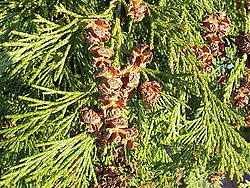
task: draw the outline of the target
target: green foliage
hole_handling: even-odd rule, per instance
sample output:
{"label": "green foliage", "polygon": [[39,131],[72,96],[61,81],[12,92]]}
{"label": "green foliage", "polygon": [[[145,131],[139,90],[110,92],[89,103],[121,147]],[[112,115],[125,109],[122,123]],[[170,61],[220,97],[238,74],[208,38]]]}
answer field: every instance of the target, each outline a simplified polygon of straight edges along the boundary
{"label": "green foliage", "polygon": [[[106,19],[111,25],[112,40],[106,45],[115,51],[114,65],[123,67],[129,63],[129,53],[134,46],[141,43],[147,43],[154,47],[154,61],[146,68],[142,68],[141,81],[154,80],[159,81],[164,88],[160,100],[150,107],[142,101],[136,91],[128,103],[127,115],[131,124],[135,124],[141,135],[137,150],[126,151],[129,163],[137,172],[136,176],[127,181],[130,186],[142,186],[176,187],[180,173],[180,168],[184,168],[183,173],[183,181],[189,187],[212,186],[206,179],[210,175],[219,172],[227,172],[231,179],[236,178],[240,181],[244,173],[249,173],[250,144],[241,136],[241,127],[245,126],[244,118],[246,110],[235,109],[230,103],[230,96],[233,90],[238,87],[239,80],[244,75],[246,55],[239,54],[232,38],[241,30],[248,31],[249,17],[244,10],[235,10],[235,1],[217,0],[213,1],[203,0],[145,0],[149,8],[149,12],[144,20],[138,23],[126,16],[127,4],[125,0],[100,1],[96,0],[59,0],[47,1],[43,0],[33,1],[29,0],[11,1],[0,1],[0,116],[0,120],[7,120],[13,122],[14,126],[4,124],[0,125],[0,186],[7,187],[89,187],[97,183],[93,165],[101,163],[112,164],[112,147],[108,147],[101,157],[96,156],[97,149],[93,138],[85,133],[84,128],[79,122],[79,109],[98,104],[97,99],[99,95],[95,86],[95,69],[91,64],[91,57],[88,51],[91,46],[84,39],[87,32],[83,28],[85,24],[96,18]],[[217,59],[212,71],[201,74],[197,67],[198,63],[190,49],[194,46],[204,46],[204,40],[202,36],[207,31],[201,27],[200,21],[204,15],[220,12],[225,10],[232,21],[230,35],[226,42],[226,56]],[[223,86],[217,84],[218,77],[225,74],[229,76],[227,83]],[[225,62],[230,62],[232,67],[228,68]],[[249,182],[239,184],[247,187]]]}
{"label": "green foliage", "polygon": [[71,138],[38,145],[36,147],[40,148],[44,148],[44,151],[30,157],[20,160],[21,164],[13,167],[8,170],[10,170],[8,174],[2,177],[1,186],[5,185],[12,186],[25,187],[31,185],[37,187],[67,187],[71,186],[76,187],[88,187],[90,182],[93,178],[95,181],[95,174],[92,162],[94,155],[93,143],[94,139],[83,133]]}

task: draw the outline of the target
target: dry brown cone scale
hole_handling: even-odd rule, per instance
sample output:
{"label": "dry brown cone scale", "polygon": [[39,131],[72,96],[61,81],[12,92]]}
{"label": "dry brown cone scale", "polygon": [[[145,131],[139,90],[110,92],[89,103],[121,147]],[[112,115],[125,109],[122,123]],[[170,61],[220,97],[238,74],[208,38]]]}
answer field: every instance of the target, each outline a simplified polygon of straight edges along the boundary
{"label": "dry brown cone scale", "polygon": [[92,53],[96,55],[92,57],[92,64],[96,67],[101,70],[105,69],[105,67],[110,67],[112,63],[112,60],[108,59],[111,58],[114,54],[113,50],[112,50],[108,48],[97,46],[95,46],[90,49],[91,54]]}
{"label": "dry brown cone scale", "polygon": [[123,70],[123,78],[122,76],[123,84],[123,89],[122,87],[123,92],[128,93],[129,93],[135,88],[139,85],[140,77],[140,68],[136,66],[132,65],[130,65],[126,66]]}
{"label": "dry brown cone scale", "polygon": [[121,143],[125,146],[130,149],[134,149],[138,147],[138,142],[134,141],[134,139],[140,139],[140,135],[138,130],[134,128],[128,128],[127,130],[126,128],[126,132],[124,136],[121,141]]}
{"label": "dry brown cone scale", "polygon": [[97,74],[97,77],[102,78],[106,80],[113,78],[119,78],[121,77],[121,73],[119,72],[121,72],[119,68],[112,66],[106,66],[108,67],[104,67],[102,70],[101,68]]}

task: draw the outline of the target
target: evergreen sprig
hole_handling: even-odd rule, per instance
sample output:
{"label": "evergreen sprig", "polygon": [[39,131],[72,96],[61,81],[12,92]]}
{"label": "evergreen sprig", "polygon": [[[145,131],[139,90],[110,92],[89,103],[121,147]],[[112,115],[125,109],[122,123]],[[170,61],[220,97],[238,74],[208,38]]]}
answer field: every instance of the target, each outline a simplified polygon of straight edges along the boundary
{"label": "evergreen sprig", "polygon": [[96,179],[92,159],[95,155],[93,146],[94,139],[83,133],[74,137],[62,140],[36,145],[36,147],[41,148],[42,152],[33,156],[22,159],[19,164],[9,169],[9,173],[1,177],[1,181],[0,185],[2,186],[6,185],[11,186],[26,187],[29,183],[36,187],[67,187],[71,186],[76,187],[88,187],[91,181]]}
{"label": "evergreen sprig", "polygon": [[[131,96],[126,113],[130,123],[136,126],[141,136],[137,150],[125,150],[127,161],[135,174],[127,180],[128,186],[140,186],[177,187],[184,183],[187,187],[219,187],[220,181],[213,185],[208,180],[211,175],[218,173],[227,173],[231,179],[235,178],[241,181],[244,173],[249,173],[249,144],[242,136],[242,128],[246,125],[244,119],[247,109],[237,109],[230,104],[231,93],[239,86],[239,81],[246,72],[245,63],[247,55],[240,54],[234,42],[234,38],[240,30],[248,31],[249,17],[244,7],[240,10],[235,9],[236,1],[217,0],[213,1],[203,0],[198,1],[192,0],[144,0],[150,11],[141,22],[135,22],[133,17],[127,17],[128,1],[122,0],[103,1],[93,0],[55,0],[51,1],[37,0],[7,1],[0,1],[0,104],[0,120],[4,122],[0,127],[0,186],[7,187],[90,187],[98,184],[94,165],[116,165],[114,155],[115,145],[105,146],[100,154],[93,136],[85,133],[84,124],[79,123],[80,109],[86,107],[94,107],[101,103],[96,100],[100,95],[95,87],[97,80],[95,74],[96,70],[91,63],[90,45],[86,43],[84,25],[96,19],[106,19],[111,25],[111,40],[104,45],[115,51],[113,64],[122,68],[130,63],[130,53],[133,47],[141,43],[149,44],[154,54],[153,62],[146,68],[141,68],[141,82],[155,80],[164,87],[158,102],[150,106],[140,99],[139,92],[135,91]],[[225,10],[231,21],[231,30],[226,40],[225,57],[217,57],[212,71],[203,73],[198,69],[200,65],[193,53],[191,48],[205,46],[203,37],[207,30],[202,27],[200,22],[205,15],[221,12]],[[225,85],[218,85],[218,77],[226,74],[229,78]],[[238,186],[245,187],[249,186],[249,182],[241,182]],[[126,168],[119,167],[124,174],[128,173]]]}

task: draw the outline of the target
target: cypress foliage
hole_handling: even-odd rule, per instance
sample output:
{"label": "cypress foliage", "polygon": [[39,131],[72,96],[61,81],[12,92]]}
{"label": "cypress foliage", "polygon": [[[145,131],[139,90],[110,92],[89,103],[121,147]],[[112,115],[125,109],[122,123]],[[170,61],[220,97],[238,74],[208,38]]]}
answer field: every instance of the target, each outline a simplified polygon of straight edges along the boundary
{"label": "cypress foliage", "polygon": [[[138,187],[142,186],[149,187],[219,187],[221,179],[226,175],[231,179],[237,180],[239,187],[248,187],[250,182],[243,179],[243,173],[249,173],[250,152],[249,137],[249,119],[245,118],[248,113],[248,93],[239,88],[250,89],[248,84],[249,64],[250,58],[248,52],[250,44],[246,36],[235,44],[235,38],[241,33],[250,34],[250,2],[241,0],[236,1],[218,0],[150,0],[140,1],[134,0],[143,11],[139,16],[127,0],[35,0],[21,0],[17,1],[3,0],[0,4],[0,152],[0,187],[99,187],[105,187],[104,177],[100,175],[106,167],[113,173],[111,180],[115,182],[114,187]],[[96,76],[97,68],[91,63],[92,55],[89,50],[95,45],[88,44],[86,37],[90,31],[84,28],[87,24],[98,19],[106,20],[111,26],[109,42],[99,44],[114,50],[113,65],[122,69],[131,64],[131,51],[139,44],[147,44],[154,55],[153,61],[146,66],[139,67],[140,80],[139,87],[135,88],[126,103],[127,107],[122,113],[140,134],[135,140],[139,145],[134,149],[127,148],[118,143],[101,143],[104,138],[99,138],[98,131],[90,133],[85,130],[86,123],[81,122],[81,109],[88,107],[95,108],[104,104],[97,99],[102,95],[96,86],[103,81]],[[204,65],[193,51],[208,45],[205,36],[210,30],[202,25],[205,16],[215,14],[225,14],[231,20],[229,33],[223,37],[224,50],[222,55],[213,57],[215,61],[211,64],[211,70],[200,70]],[[154,104],[148,103],[142,99],[140,87],[144,82],[156,84],[161,89],[156,90]],[[236,106],[236,100],[242,102],[243,106]],[[122,155],[122,166],[117,156]],[[106,176],[110,176],[106,171]]]}

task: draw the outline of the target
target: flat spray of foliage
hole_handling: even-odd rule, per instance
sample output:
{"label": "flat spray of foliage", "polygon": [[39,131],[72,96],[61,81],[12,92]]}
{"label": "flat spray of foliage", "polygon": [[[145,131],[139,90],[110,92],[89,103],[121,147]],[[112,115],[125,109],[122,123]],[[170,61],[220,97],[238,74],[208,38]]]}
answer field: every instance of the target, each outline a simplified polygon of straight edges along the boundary
{"label": "flat spray of foliage", "polygon": [[[230,94],[237,86],[244,73],[246,56],[239,56],[234,41],[230,36],[236,36],[241,29],[249,32],[249,17],[244,9],[236,10],[235,0],[145,0],[150,11],[141,23],[134,22],[132,18],[126,16],[127,4],[126,0],[17,0],[2,0],[0,4],[0,115],[1,121],[8,119],[12,124],[0,124],[0,187],[89,187],[97,182],[93,165],[100,163],[111,165],[113,161],[111,147],[107,147],[102,159],[98,158],[93,136],[86,133],[79,123],[79,109],[97,104],[98,91],[95,85],[95,68],[90,64],[89,45],[84,38],[87,32],[83,28],[85,24],[96,18],[106,19],[112,26],[112,39],[107,45],[115,51],[114,65],[123,67],[129,63],[129,54],[134,46],[143,43],[153,45],[154,60],[147,68],[143,69],[141,81],[156,80],[164,87],[160,100],[149,108],[135,93],[128,103],[128,113],[129,121],[135,124],[141,135],[139,146],[136,150],[126,152],[130,164],[137,168],[137,175],[128,181],[129,186],[142,186],[177,187],[180,165],[184,169],[183,180],[187,187],[194,188],[209,185],[206,177],[217,172],[227,172],[230,178],[235,178],[240,181],[243,173],[249,173],[250,146],[241,135],[241,127],[245,126],[244,119],[247,111],[234,108],[230,102]],[[216,13],[224,10],[232,21],[230,33],[226,43],[226,56],[218,59],[212,71],[202,74],[197,67],[198,63],[190,50],[193,46],[202,46],[204,43],[202,35],[207,31],[201,27],[200,21],[204,15]],[[233,66],[230,70],[228,82],[223,86],[217,84],[218,77],[224,74],[228,60]],[[166,145],[171,149],[171,154],[166,152]],[[243,188],[248,184],[241,184]]]}

